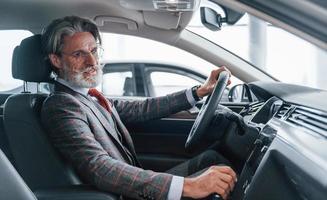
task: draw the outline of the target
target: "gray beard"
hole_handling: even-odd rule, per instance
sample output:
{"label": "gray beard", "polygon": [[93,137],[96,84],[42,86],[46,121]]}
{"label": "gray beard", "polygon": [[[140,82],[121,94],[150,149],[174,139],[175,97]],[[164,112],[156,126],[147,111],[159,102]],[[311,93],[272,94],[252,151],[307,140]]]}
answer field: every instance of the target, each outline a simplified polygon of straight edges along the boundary
{"label": "gray beard", "polygon": [[83,73],[91,69],[87,68],[85,70],[73,73],[68,69],[68,66],[64,66],[64,67],[60,74],[61,74],[61,78],[63,79],[75,87],[86,88],[93,88],[97,86],[101,83],[103,74],[102,67],[99,65],[95,67],[97,72],[96,75],[92,77],[88,77],[88,79],[85,79],[83,75]]}

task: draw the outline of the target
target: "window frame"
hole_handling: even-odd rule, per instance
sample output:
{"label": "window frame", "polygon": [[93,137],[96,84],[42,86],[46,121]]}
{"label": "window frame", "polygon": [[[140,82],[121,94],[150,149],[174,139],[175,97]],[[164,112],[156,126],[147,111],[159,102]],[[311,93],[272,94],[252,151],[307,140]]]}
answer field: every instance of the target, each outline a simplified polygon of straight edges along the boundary
{"label": "window frame", "polygon": [[[103,69],[103,73],[102,77],[103,79],[105,75],[110,73],[114,73],[131,72],[132,74],[132,78],[133,90],[134,90],[136,95],[132,95],[134,96],[138,96],[138,91],[136,87],[135,69],[135,67],[133,63],[105,63]],[[104,82],[105,81],[102,81],[101,86],[101,90],[103,93]],[[111,95],[105,94],[105,96],[115,96],[119,97],[117,96],[119,95]],[[119,96],[120,97],[125,97],[123,96]]]}
{"label": "window frame", "polygon": [[149,96],[154,97],[155,92],[154,91],[154,87],[151,78],[151,73],[156,72],[162,72],[178,74],[184,76],[185,76],[200,82],[200,83],[204,83],[206,79],[206,76],[203,75],[192,70],[187,69],[172,65],[161,64],[157,64],[147,63],[146,65],[145,63],[144,73],[144,77],[147,88],[149,95]]}

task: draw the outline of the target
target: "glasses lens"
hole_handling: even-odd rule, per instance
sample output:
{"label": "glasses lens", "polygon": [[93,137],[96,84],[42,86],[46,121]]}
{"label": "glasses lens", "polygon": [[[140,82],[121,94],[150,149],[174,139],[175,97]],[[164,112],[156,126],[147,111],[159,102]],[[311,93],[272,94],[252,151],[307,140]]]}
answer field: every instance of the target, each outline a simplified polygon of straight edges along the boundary
{"label": "glasses lens", "polygon": [[102,58],[104,50],[101,45],[98,45],[97,50],[97,54],[98,58]]}

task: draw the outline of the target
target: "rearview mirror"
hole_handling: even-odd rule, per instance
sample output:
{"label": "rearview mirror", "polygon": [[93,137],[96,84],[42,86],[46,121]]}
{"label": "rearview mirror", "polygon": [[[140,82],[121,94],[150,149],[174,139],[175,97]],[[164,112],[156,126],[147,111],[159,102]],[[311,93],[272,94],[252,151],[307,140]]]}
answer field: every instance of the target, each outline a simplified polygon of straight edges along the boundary
{"label": "rearview mirror", "polygon": [[226,17],[224,17],[215,10],[211,8],[207,7],[201,7],[200,10],[201,21],[204,26],[213,31],[217,31],[221,29],[223,23],[231,24],[235,24],[244,14],[245,13],[240,13],[225,7],[222,7],[221,5],[222,10],[223,10]]}
{"label": "rearview mirror", "polygon": [[226,18],[222,18],[220,14],[219,14],[214,10],[208,7],[201,7],[200,9],[201,21],[204,26],[213,31],[217,31],[221,29],[222,23],[225,22]]}

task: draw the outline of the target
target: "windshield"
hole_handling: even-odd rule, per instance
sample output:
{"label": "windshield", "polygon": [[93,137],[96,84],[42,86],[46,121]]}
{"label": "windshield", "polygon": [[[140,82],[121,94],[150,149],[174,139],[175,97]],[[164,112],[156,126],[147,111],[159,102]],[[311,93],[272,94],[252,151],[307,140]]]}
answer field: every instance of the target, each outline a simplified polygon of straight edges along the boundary
{"label": "windshield", "polygon": [[[327,52],[296,36],[282,29],[248,14],[245,14],[236,24],[232,25],[223,24],[221,31],[211,31],[203,26],[200,19],[200,12],[199,11],[194,16],[187,29],[205,38],[226,49],[279,80],[283,82],[297,84],[327,90],[327,79],[324,78],[327,71]],[[202,1],[202,6],[211,7],[224,17],[224,13],[218,5],[208,1]]]}

